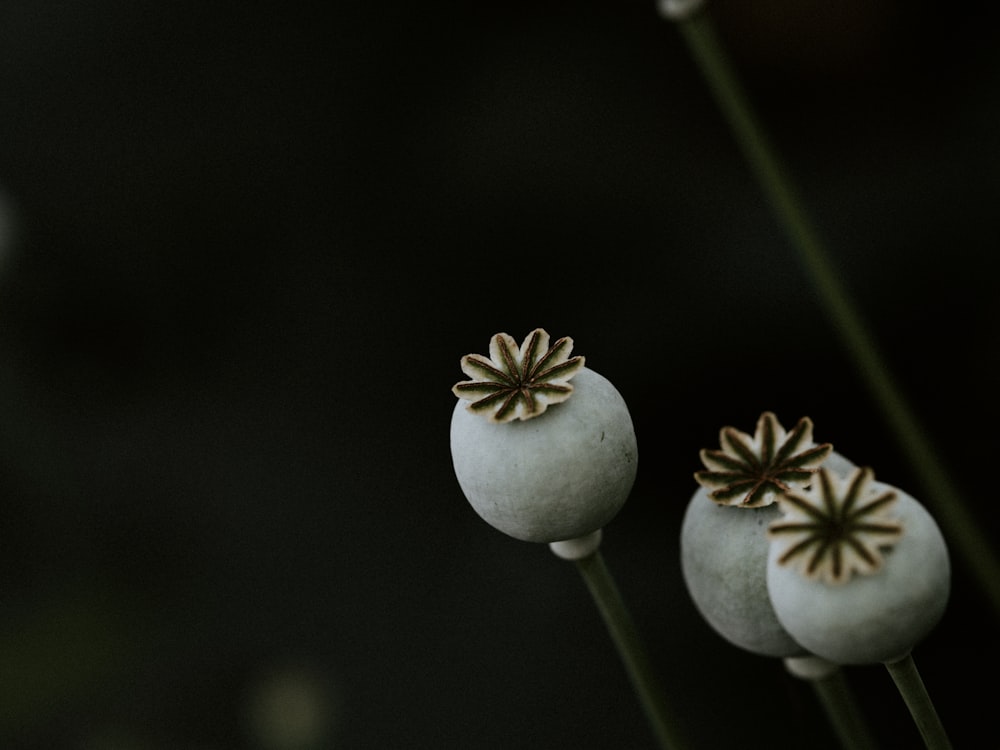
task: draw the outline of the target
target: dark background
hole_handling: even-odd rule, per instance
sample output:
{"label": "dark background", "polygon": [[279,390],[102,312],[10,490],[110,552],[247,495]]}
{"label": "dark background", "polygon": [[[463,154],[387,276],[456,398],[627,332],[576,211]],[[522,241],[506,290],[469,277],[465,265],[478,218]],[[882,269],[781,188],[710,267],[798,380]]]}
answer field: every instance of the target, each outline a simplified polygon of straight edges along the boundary
{"label": "dark background", "polygon": [[[755,185],[678,34],[648,2],[400,3],[244,3],[6,0],[0,10],[0,746],[100,750],[293,748],[261,741],[258,706],[276,685],[294,685],[324,707],[324,749],[652,748],[653,742],[602,624],[576,571],[544,548],[507,538],[476,518],[453,479],[447,435],[460,355],[485,351],[492,333],[571,335],[590,366],[613,381],[629,403],[639,440],[640,471],[632,498],[605,531],[604,551],[688,732],[705,748],[836,748],[812,692],[773,661],[729,647],[698,618],[678,573],[677,536],[699,457],[726,423],[749,431],[765,408],[789,425],[809,414],[819,439],[919,497],[922,490],[819,306],[808,280]],[[891,0],[719,2],[710,11],[772,136],[790,165],[842,275],[986,533],[995,539],[996,374],[1000,44],[981,2],[954,7]],[[997,669],[996,619],[959,563],[949,613],[913,654],[956,746],[975,746],[995,701],[966,676]],[[878,737],[892,748],[921,744],[884,667],[848,670]]]}

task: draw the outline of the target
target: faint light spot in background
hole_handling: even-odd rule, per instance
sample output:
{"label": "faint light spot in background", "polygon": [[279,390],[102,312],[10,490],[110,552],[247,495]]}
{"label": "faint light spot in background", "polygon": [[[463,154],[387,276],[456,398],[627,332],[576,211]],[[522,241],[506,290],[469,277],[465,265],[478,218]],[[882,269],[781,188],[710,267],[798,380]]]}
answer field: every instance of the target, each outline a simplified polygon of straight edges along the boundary
{"label": "faint light spot in background", "polygon": [[331,679],[316,669],[295,665],[285,665],[267,672],[250,685],[247,707],[248,728],[252,745],[263,750],[315,750],[334,746],[334,734],[340,721],[341,703],[338,689]]}

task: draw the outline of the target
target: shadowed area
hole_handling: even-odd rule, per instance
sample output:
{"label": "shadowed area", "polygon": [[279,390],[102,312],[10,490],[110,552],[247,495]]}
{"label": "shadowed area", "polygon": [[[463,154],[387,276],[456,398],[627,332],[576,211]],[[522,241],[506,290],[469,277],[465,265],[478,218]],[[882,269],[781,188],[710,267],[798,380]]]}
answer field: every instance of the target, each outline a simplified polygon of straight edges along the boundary
{"label": "shadowed area", "polygon": [[[809,415],[816,439],[920,498],[922,490],[827,320],[800,264],[771,215],[675,30],[647,2],[470,4],[10,2],[0,6],[0,515],[0,746],[14,750],[189,750],[653,748],[653,739],[579,574],[544,547],[510,539],[481,522],[460,493],[447,440],[461,355],[487,352],[491,335],[505,331],[519,341],[536,326],[563,337],[625,396],[638,434],[639,475],[629,502],[605,529],[602,548],[680,716],[705,748],[837,748],[811,691],[776,663],[728,646],[698,617],[679,574],[677,538],[701,448],[716,448],[721,426],[750,431],[762,411],[773,410],[786,427]],[[765,124],[785,157],[850,290],[989,538],[1000,533],[982,478],[997,445],[996,228],[1000,55],[981,2],[945,19],[927,3],[725,2],[710,7]],[[965,685],[959,669],[996,663],[995,622],[960,565],[945,620],[913,653],[956,746],[976,745],[988,699]],[[848,672],[881,741],[914,747],[920,740],[884,668]]]}

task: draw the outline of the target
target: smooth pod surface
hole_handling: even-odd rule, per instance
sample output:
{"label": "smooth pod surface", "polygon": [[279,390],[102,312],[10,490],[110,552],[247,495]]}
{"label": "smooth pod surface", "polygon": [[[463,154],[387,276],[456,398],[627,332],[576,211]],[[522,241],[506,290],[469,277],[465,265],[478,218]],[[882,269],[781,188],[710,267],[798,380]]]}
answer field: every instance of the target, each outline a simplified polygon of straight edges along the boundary
{"label": "smooth pod surface", "polygon": [[492,526],[517,539],[535,542],[553,542],[585,536],[601,528],[617,514],[629,495],[637,473],[638,450],[632,421],[623,397],[608,379],[585,367],[573,379],[574,393],[564,402],[550,406],[543,414],[533,419],[497,424],[467,410],[464,402],[457,402],[452,416],[450,437],[453,466],[461,489],[476,512]]}
{"label": "smooth pod surface", "polygon": [[755,508],[743,508],[716,504],[708,496],[706,488],[700,487],[690,500],[682,524],[680,549],[682,572],[688,591],[701,615],[717,633],[734,645],[760,655],[782,657],[803,655],[806,651],[789,634],[776,618],[766,588],[766,564],[768,549],[766,530],[769,524],[781,516],[776,504]]}

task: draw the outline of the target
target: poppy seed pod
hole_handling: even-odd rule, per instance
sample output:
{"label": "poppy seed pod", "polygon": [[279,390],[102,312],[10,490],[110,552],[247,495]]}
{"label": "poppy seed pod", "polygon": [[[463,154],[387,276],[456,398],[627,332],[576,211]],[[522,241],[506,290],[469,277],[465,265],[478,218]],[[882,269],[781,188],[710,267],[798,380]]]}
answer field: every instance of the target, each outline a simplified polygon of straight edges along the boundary
{"label": "poppy seed pod", "polygon": [[845,472],[852,464],[826,444],[816,445],[812,439],[812,422],[806,417],[787,433],[773,413],[766,412],[759,418],[754,436],[726,427],[720,433],[720,450],[701,450],[701,459],[707,469],[694,474],[700,486],[689,501],[682,523],[680,546],[682,574],[689,593],[700,614],[715,631],[732,644],[756,654],[774,657],[798,657],[807,652],[784,628],[775,615],[767,591],[768,526],[782,516],[775,501],[781,490],[808,485],[820,462]]}
{"label": "poppy seed pod", "polygon": [[775,615],[766,590],[767,525],[781,516],[775,504],[759,508],[743,508],[717,505],[710,500],[704,487],[695,492],[686,510],[681,529],[681,561],[683,577],[689,593],[700,614],[715,631],[729,642],[745,650],[764,656],[783,657],[804,655],[806,651],[784,630]]}
{"label": "poppy seed pod", "polygon": [[637,445],[630,414],[622,396],[606,378],[584,366],[583,357],[569,357],[573,340],[563,337],[550,348],[548,333],[536,328],[519,348],[508,334],[497,334],[491,341],[491,358],[471,355],[462,358],[462,370],[473,379],[457,384],[453,390],[460,399],[453,410],[450,438],[453,466],[461,489],[478,515],[497,529],[519,540],[549,543],[582,537],[598,531],[616,515],[629,495],[637,473]]}
{"label": "poppy seed pod", "polygon": [[875,481],[871,469],[863,467],[842,478],[823,470],[810,490],[791,492],[778,500],[784,515],[771,525],[767,577],[768,590],[777,617],[789,633],[810,652],[841,665],[891,663],[905,656],[937,624],[945,610],[950,592],[950,563],[946,543],[934,519],[916,499],[896,487]]}

